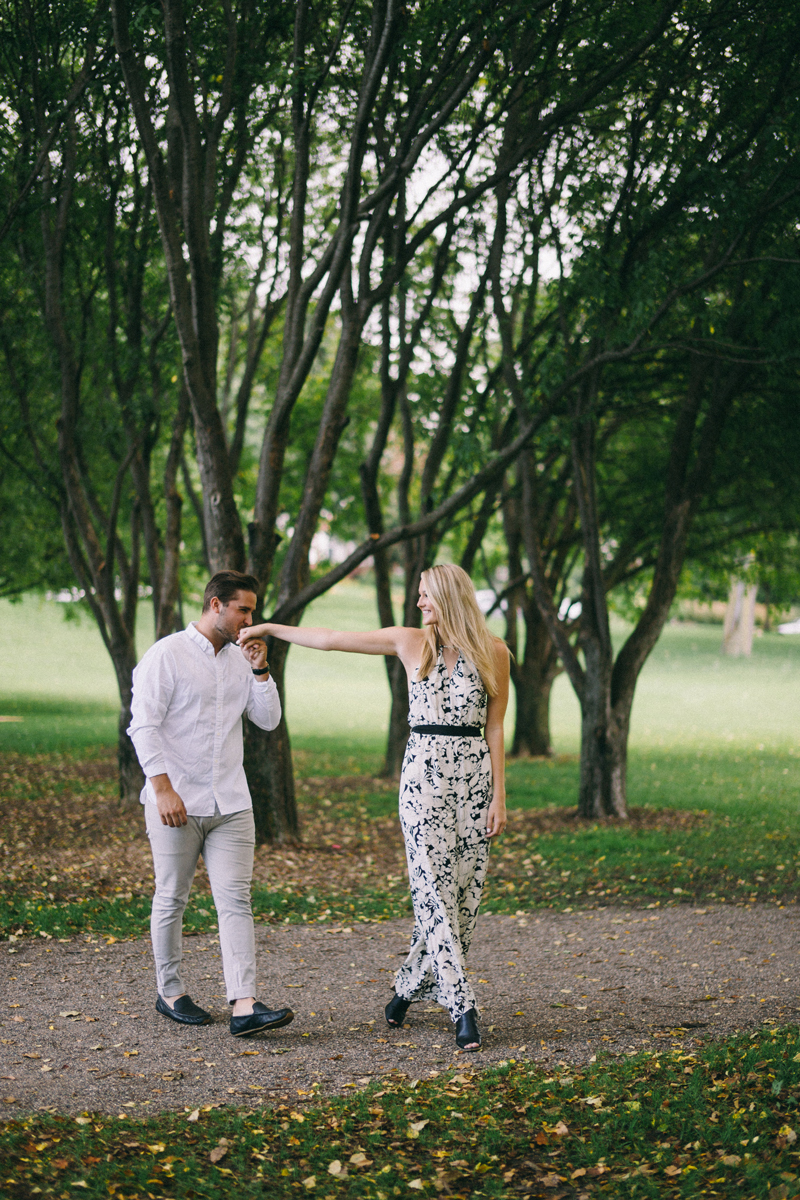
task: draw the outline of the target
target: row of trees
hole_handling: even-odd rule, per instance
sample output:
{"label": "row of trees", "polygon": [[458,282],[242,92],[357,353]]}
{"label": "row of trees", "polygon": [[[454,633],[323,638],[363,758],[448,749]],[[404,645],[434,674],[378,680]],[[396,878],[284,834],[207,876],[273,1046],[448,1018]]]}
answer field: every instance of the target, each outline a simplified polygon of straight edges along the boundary
{"label": "row of trees", "polygon": [[[141,775],[127,736],[137,603],[148,588],[159,638],[181,625],[185,581],[226,566],[251,571],[262,583],[258,603],[278,620],[298,622],[309,603],[367,559],[373,561],[379,622],[414,624],[418,572],[445,552],[503,594],[517,700],[516,753],[549,753],[548,692],[558,670],[566,669],[582,711],[580,812],[624,816],[627,739],[636,680],[668,616],[685,564],[735,558],[762,538],[784,546],[797,527],[796,283],[799,193],[796,18],[746,0],[682,3],[398,3],[394,0],[129,4],[3,2],[0,77],[4,106],[0,293],[3,305],[0,437],[4,592],[69,581],[83,591],[115,666],[121,698],[119,754],[122,796],[137,794]],[[262,838],[294,837],[298,829],[286,721],[270,735],[247,725],[247,763]],[[392,659],[387,770],[397,771],[407,733],[405,676]],[[321,523],[357,547],[343,563],[311,566],[312,540]],[[609,627],[610,605],[625,605],[633,629],[615,657]],[[269,656],[281,690],[288,646],[276,643]],[[403,576],[402,612],[392,603],[396,572]]]}

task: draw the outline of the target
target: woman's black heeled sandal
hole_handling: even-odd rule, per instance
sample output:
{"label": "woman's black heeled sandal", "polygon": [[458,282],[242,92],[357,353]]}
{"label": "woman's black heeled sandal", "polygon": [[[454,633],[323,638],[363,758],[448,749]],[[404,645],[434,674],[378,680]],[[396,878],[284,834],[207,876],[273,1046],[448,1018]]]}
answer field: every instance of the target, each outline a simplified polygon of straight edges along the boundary
{"label": "woman's black heeled sandal", "polygon": [[395,994],[385,1008],[385,1016],[388,1025],[392,1027],[402,1027],[407,1011],[410,1006],[411,1002]]}
{"label": "woman's black heeled sandal", "polygon": [[459,1049],[474,1051],[481,1046],[481,1036],[478,1028],[476,1011],[474,1007],[456,1020],[456,1042]]}

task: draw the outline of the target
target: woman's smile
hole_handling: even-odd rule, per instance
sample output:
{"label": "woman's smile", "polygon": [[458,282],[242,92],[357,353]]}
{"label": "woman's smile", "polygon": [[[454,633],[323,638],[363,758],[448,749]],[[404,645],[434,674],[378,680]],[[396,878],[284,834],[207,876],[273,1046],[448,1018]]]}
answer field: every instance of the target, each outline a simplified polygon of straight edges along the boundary
{"label": "woman's smile", "polygon": [[435,606],[432,601],[428,599],[427,595],[420,585],[420,592],[417,606],[421,611],[424,625],[438,624],[438,613]]}

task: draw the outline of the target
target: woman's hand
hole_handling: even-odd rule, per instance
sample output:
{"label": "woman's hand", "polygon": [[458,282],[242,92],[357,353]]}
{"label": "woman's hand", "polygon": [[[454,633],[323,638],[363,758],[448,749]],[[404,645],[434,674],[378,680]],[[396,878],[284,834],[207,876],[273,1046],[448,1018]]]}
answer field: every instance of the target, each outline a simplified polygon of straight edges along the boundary
{"label": "woman's hand", "polygon": [[264,623],[243,628],[239,631],[238,638],[238,643],[241,647],[253,639],[264,639],[269,635],[270,629],[269,623]]}
{"label": "woman's hand", "polygon": [[504,832],[507,822],[506,807],[504,797],[494,797],[490,805],[487,816],[487,836],[490,838],[498,836]]}

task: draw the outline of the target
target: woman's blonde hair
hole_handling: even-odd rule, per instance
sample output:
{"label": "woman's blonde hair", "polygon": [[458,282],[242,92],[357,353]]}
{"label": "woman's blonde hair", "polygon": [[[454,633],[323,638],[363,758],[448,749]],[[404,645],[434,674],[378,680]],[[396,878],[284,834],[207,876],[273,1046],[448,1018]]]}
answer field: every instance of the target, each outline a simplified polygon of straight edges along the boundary
{"label": "woman's blonde hair", "polygon": [[473,584],[469,576],[461,567],[450,564],[438,564],[421,573],[421,585],[437,609],[439,618],[436,627],[426,626],[423,630],[425,638],[417,678],[426,678],[437,661],[439,645],[452,646],[476,666],[488,696],[494,696],[497,691],[496,639],[488,630],[484,616],[478,605]]}

